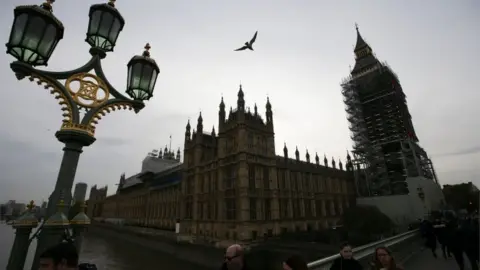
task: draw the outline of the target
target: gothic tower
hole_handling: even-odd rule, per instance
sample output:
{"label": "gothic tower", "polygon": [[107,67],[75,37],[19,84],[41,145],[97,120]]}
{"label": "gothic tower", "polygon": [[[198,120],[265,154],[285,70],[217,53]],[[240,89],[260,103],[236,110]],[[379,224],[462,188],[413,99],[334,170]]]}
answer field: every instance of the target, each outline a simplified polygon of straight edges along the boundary
{"label": "gothic tower", "polygon": [[345,102],[347,115],[354,145],[352,152],[354,156],[352,165],[355,169],[356,179],[361,195],[383,195],[408,193],[408,188],[405,181],[407,177],[421,176],[437,181],[431,162],[426,153],[418,144],[418,139],[414,129],[404,93],[398,77],[388,65],[379,61],[374,54],[372,49],[360,34],[358,27],[356,27],[357,39],[354,51],[355,57],[355,64],[350,74],[341,84]]}
{"label": "gothic tower", "polygon": [[244,240],[251,237],[252,226],[244,224],[250,219],[250,207],[255,208],[272,220],[278,218],[278,202],[270,195],[257,200],[252,200],[252,194],[256,194],[256,190],[267,190],[276,186],[275,149],[272,106],[268,97],[265,106],[265,119],[261,116],[255,103],[253,113],[246,105],[245,96],[241,84],[237,94],[237,105],[235,109],[231,109],[227,117],[225,109],[225,104],[222,97],[219,107],[218,134],[213,127],[211,134],[203,133],[203,117],[199,115],[196,131],[190,132],[190,124],[186,127],[184,153],[185,177],[182,183],[183,197],[182,210],[183,230],[194,235],[214,238],[218,237],[234,240]]}

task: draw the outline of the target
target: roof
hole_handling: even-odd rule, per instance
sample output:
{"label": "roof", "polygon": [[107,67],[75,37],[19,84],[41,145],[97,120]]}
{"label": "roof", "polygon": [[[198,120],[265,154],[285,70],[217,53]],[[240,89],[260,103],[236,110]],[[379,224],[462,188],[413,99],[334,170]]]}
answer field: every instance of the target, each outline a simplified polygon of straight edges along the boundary
{"label": "roof", "polygon": [[125,181],[122,187],[122,189],[123,189],[134,186],[138,184],[139,184],[143,183],[139,177],[141,173],[138,173],[125,179]]}
{"label": "roof", "polygon": [[367,44],[361,35],[359,31],[358,27],[356,28],[357,34],[357,38],[355,47],[354,51],[356,56],[356,61],[354,67],[351,72],[351,74],[359,73],[362,69],[367,68],[374,65],[379,63],[379,62],[373,54],[371,47]]}

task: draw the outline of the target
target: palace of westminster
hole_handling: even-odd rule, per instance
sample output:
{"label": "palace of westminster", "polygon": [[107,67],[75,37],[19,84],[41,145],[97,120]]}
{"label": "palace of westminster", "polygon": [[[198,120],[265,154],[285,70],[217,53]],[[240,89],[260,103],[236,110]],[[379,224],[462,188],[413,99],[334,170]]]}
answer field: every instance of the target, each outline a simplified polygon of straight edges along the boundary
{"label": "palace of westminster", "polygon": [[[363,39],[357,30],[357,43],[355,48],[356,64],[349,77],[349,82],[359,82],[362,76],[370,76],[368,81],[372,81],[374,72],[391,75],[388,84],[388,91],[394,94],[374,106],[375,110],[368,108],[367,103],[360,106],[366,115],[373,111],[376,116],[381,105],[394,103],[397,110],[389,116],[397,114],[398,121],[388,120],[393,126],[388,128],[398,131],[393,142],[411,146],[408,153],[399,152],[404,159],[414,161],[401,163],[416,165],[416,170],[409,167],[395,167],[389,164],[390,153],[380,154],[376,151],[375,162],[381,156],[385,156],[385,163],[368,162],[373,148],[367,151],[365,144],[359,146],[354,139],[353,157],[347,154],[345,166],[341,162],[329,161],[325,156],[321,162],[317,154],[311,158],[309,152],[305,153],[305,161],[301,160],[298,148],[290,158],[288,148],[284,146],[283,155],[276,155],[272,106],[267,98],[265,118],[259,114],[255,105],[253,112],[246,110],[243,89],[240,85],[236,108],[226,111],[223,97],[220,103],[218,117],[218,131],[205,132],[201,113],[194,129],[188,121],[185,132],[183,164],[180,160],[180,149],[175,153],[166,147],[157,154],[147,156],[143,162],[142,172],[127,178],[122,174],[115,194],[107,197],[107,188],[92,187],[88,204],[88,216],[95,220],[171,230],[179,230],[180,234],[214,241],[221,240],[250,241],[265,235],[277,235],[285,232],[316,230],[338,225],[344,210],[354,204],[357,196],[366,185],[360,186],[364,182],[371,183],[369,188],[380,187],[375,192],[388,192],[395,195],[404,190],[388,182],[388,178],[398,184],[399,173],[392,168],[415,175],[433,178],[435,174],[424,151],[418,146],[416,136],[403,136],[402,134],[414,134],[404,96],[395,74],[390,69],[375,58],[370,47]],[[379,135],[368,131],[365,135],[374,146]],[[359,129],[367,118],[357,120],[351,125]],[[373,173],[385,172],[381,178],[368,178]],[[387,171],[373,164],[386,164]],[[384,98],[386,92],[379,91]],[[375,185],[377,179],[382,184]],[[396,80],[395,86],[390,82]]]}

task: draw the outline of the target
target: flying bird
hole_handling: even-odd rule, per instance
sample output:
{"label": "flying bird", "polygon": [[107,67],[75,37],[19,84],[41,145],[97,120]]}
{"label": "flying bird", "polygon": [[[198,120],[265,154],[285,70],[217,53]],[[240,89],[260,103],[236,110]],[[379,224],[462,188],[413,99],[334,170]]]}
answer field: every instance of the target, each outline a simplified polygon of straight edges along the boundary
{"label": "flying bird", "polygon": [[233,51],[242,51],[248,49],[253,51],[253,47],[252,46],[255,41],[256,40],[258,31],[256,31],[253,37],[250,41],[251,42],[246,42],[244,46]]}

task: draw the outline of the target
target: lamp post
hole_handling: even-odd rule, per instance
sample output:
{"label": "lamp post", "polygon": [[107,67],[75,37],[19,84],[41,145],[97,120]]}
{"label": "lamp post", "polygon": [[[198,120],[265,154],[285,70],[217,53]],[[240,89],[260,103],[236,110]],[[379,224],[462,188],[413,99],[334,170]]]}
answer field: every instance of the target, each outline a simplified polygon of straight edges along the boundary
{"label": "lamp post", "polygon": [[[133,110],[136,114],[145,107],[144,102],[152,97],[156,81],[160,71],[158,65],[150,56],[150,44],[146,45],[142,55],[135,56],[127,63],[127,79],[126,92],[130,98],[128,98],[115,89],[108,81],[102,69],[101,60],[105,58],[108,52],[113,51],[118,37],[124,26],[125,22],[119,11],[115,8],[115,0],[111,0],[106,4],[98,4],[90,6],[88,28],[85,41],[91,46],[90,51],[91,59],[81,67],[68,71],[59,72],[36,69],[35,66],[47,66],[48,61],[60,40],[63,38],[64,26],[55,16],[52,9],[53,0],[48,0],[41,5],[18,6],[14,10],[14,21],[7,46],[7,53],[18,59],[9,65],[19,80],[27,78],[31,81],[43,86],[57,99],[61,107],[63,120],[59,130],[55,134],[56,138],[65,145],[64,152],[55,187],[50,197],[46,213],[46,221],[57,212],[56,207],[62,200],[65,205],[62,211],[66,217],[71,203],[71,191],[80,155],[83,148],[92,144],[95,140],[95,130],[97,122],[108,113],[115,110],[126,109]],[[55,243],[50,239],[57,238],[51,235],[39,238],[35,261],[38,262],[38,255],[48,246],[43,243]],[[33,269],[38,269],[34,262]]]}

